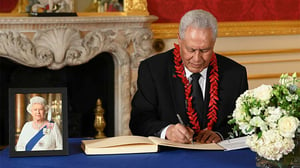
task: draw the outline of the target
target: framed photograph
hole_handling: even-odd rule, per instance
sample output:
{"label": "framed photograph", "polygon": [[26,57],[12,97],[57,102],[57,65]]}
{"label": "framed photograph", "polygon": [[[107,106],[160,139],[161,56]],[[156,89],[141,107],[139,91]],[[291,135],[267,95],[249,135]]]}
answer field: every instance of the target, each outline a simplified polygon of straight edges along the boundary
{"label": "framed photograph", "polygon": [[38,156],[57,155],[68,155],[68,144],[67,140],[68,136],[67,109],[67,88],[9,88],[9,151],[10,157]]}

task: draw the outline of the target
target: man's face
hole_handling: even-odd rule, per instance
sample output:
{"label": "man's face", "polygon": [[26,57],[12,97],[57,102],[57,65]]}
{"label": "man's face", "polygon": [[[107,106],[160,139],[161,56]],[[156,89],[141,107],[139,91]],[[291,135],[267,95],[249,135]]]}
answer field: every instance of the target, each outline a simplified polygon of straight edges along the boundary
{"label": "man's face", "polygon": [[201,72],[204,69],[208,66],[213,53],[213,50],[215,42],[213,38],[212,30],[208,28],[196,28],[189,26],[186,30],[185,34],[184,39],[180,39],[180,37],[178,37],[178,41],[180,48],[180,52],[182,60],[184,65],[190,72],[195,73]]}

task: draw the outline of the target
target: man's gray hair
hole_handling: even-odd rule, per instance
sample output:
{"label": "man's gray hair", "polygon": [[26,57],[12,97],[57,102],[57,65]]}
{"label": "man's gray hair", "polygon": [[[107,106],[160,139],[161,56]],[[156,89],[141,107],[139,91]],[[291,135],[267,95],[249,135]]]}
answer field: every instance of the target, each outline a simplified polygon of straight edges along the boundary
{"label": "man's gray hair", "polygon": [[184,35],[186,30],[189,26],[191,26],[195,28],[211,28],[213,35],[214,42],[216,40],[218,28],[217,21],[215,17],[210,13],[206,11],[199,9],[197,10],[192,10],[188,12],[181,18],[179,28],[179,37],[182,39],[184,39]]}

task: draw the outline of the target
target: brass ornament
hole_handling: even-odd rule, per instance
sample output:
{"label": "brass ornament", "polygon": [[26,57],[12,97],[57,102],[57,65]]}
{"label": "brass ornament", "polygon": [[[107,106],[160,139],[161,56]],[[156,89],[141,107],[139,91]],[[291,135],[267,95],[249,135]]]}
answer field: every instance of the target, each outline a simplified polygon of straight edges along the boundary
{"label": "brass ornament", "polygon": [[107,137],[106,136],[103,131],[104,131],[104,129],[106,125],[106,123],[104,117],[104,109],[102,107],[102,103],[100,99],[97,99],[97,101],[95,111],[95,117],[94,126],[96,129],[98,133],[96,133],[98,134],[94,137],[98,139],[103,138]]}

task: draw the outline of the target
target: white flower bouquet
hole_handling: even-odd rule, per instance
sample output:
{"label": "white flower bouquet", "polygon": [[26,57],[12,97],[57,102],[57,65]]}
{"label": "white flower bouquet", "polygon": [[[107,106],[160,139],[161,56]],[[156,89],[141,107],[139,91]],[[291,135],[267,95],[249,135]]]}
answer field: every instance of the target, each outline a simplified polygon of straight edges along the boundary
{"label": "white flower bouquet", "polygon": [[298,80],[295,72],[291,77],[287,74],[282,74],[279,81],[279,84],[269,85],[262,85],[254,89],[245,91],[236,101],[236,107],[233,112],[232,119],[228,122],[231,124],[235,124],[233,129],[235,137],[240,134],[248,135],[246,143],[252,151],[254,151],[260,156],[269,160],[278,160],[292,151],[295,146],[293,139],[299,126],[300,110],[300,90],[298,87]]}

